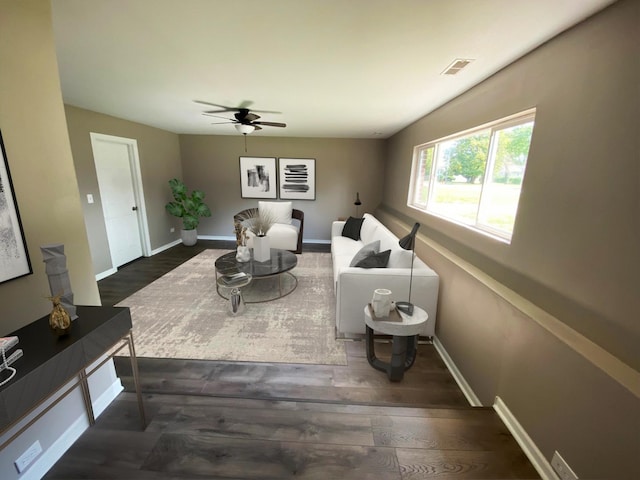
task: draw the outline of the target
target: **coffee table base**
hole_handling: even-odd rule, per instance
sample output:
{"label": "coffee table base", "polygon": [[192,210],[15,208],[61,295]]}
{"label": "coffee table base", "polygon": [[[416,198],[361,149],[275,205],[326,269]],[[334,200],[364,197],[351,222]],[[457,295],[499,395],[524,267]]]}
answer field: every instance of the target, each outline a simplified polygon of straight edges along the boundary
{"label": "coffee table base", "polygon": [[[275,276],[259,277],[253,277],[251,284],[243,290],[242,295],[244,304],[263,303],[273,301],[284,297],[292,293],[297,288],[298,282],[297,278],[290,272],[284,272],[277,275],[278,288],[271,292],[265,292],[266,294],[264,298],[256,299],[251,299],[250,291],[248,292],[248,288],[256,288],[256,282],[273,281]],[[226,292],[222,291],[216,283],[216,289],[219,296],[227,300],[230,300],[230,295]],[[286,275],[288,280],[283,281],[283,276]]]}

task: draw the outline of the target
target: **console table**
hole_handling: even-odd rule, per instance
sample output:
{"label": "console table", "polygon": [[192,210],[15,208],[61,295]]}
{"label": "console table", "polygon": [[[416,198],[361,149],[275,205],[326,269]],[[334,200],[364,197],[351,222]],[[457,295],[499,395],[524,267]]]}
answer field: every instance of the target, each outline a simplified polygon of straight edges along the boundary
{"label": "console table", "polygon": [[[147,427],[140,387],[137,362],[131,329],[132,323],[128,307],[77,306],[78,318],[73,321],[68,335],[59,337],[49,328],[49,314],[9,334],[20,337],[17,347],[23,350],[23,356],[12,365],[17,371],[13,379],[0,388],[0,435],[5,433],[68,383],[76,379],[57,399],[20,429],[0,446],[0,451],[11,442],[78,386],[80,386],[90,426],[95,422],[87,378],[123,348],[128,346],[142,427]],[[87,372],[90,365],[105,354],[109,356]],[[3,377],[7,372],[0,372],[0,381]]]}

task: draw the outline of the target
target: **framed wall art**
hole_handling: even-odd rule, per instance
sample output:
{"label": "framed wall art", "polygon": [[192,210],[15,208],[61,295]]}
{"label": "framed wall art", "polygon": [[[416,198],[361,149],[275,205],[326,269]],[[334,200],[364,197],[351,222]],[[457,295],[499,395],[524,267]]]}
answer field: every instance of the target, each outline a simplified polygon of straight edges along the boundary
{"label": "framed wall art", "polygon": [[277,199],[277,181],[276,158],[272,157],[240,157],[240,166],[241,198],[252,198]]}
{"label": "framed wall art", "polygon": [[31,274],[32,270],[18,209],[10,174],[7,157],[0,131],[0,149],[2,153],[2,161],[0,161],[0,283]]}
{"label": "framed wall art", "polygon": [[315,200],[315,159],[279,158],[279,169],[280,199]]}

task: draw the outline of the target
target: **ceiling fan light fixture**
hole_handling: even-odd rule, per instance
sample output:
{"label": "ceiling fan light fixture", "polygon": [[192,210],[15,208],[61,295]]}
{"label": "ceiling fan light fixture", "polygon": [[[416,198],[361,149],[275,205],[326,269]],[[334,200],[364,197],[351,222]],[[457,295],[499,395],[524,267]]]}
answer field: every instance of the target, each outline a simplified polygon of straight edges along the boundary
{"label": "ceiling fan light fixture", "polygon": [[255,129],[256,128],[252,125],[242,124],[236,124],[235,127],[241,134],[246,135],[252,133]]}

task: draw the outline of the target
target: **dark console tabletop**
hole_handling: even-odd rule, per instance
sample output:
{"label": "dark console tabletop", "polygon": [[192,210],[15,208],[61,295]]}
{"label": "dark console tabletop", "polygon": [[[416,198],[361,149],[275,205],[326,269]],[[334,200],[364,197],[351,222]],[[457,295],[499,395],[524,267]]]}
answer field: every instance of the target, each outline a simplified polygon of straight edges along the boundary
{"label": "dark console tabletop", "polygon": [[[19,343],[8,352],[7,356],[15,349],[23,349],[23,356],[11,365],[17,372],[12,380],[0,387],[0,432],[4,431],[26,415],[31,410],[71,380],[97,359],[130,333],[132,325],[129,309],[124,307],[78,306],[77,311],[78,318],[73,321],[68,335],[59,337],[49,328],[49,314],[7,335],[19,337]],[[9,371],[3,370],[0,374],[0,381],[8,377]]]}

